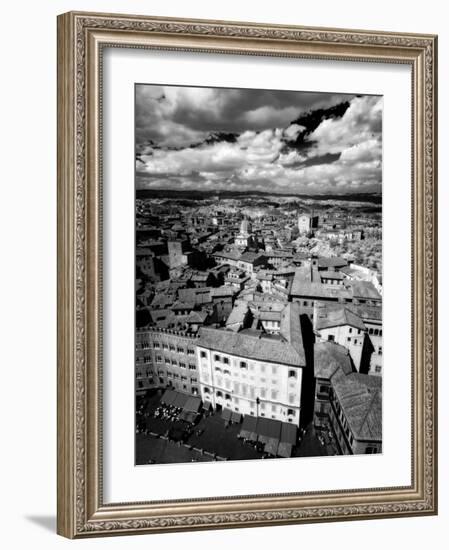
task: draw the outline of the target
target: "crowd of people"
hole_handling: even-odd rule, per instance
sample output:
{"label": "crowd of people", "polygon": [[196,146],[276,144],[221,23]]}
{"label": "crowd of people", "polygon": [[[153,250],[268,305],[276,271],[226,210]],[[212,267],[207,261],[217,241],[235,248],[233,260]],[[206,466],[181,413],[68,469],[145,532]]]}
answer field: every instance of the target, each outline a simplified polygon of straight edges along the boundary
{"label": "crowd of people", "polygon": [[162,403],[153,411],[153,417],[163,419],[163,420],[174,421],[178,420],[181,412],[182,412],[182,408],[173,406],[174,405],[167,405]]}

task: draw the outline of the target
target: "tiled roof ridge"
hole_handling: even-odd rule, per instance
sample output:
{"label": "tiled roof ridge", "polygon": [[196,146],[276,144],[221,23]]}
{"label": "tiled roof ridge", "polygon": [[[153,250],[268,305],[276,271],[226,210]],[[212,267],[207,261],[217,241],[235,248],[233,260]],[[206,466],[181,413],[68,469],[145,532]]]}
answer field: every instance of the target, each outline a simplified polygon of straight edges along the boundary
{"label": "tiled roof ridge", "polygon": [[370,392],[368,389],[368,393],[373,395],[372,396],[369,405],[365,414],[358,428],[358,431],[361,432],[363,427],[366,422],[368,417],[372,410],[376,399],[379,395],[380,391],[381,390],[377,389],[373,391],[375,392]]}
{"label": "tiled roof ridge", "polygon": [[[202,327],[200,331],[200,346],[202,334],[213,333],[225,333],[229,335],[227,342],[230,346],[231,351],[227,352],[233,354],[248,358],[248,359],[268,361],[290,365],[297,363],[300,365],[304,366],[304,359],[290,342],[286,339],[280,340],[275,340],[268,338],[264,338],[263,333],[253,334],[240,332],[236,333],[224,329],[209,327]],[[278,358],[266,358],[262,359],[253,357],[251,352],[246,350],[242,352],[237,345],[238,340],[244,338],[255,340],[263,340],[279,348],[281,346],[283,347],[282,351],[285,352],[286,361],[283,361]],[[212,343],[211,349],[215,349]],[[221,348],[221,346],[217,346],[217,348]]]}

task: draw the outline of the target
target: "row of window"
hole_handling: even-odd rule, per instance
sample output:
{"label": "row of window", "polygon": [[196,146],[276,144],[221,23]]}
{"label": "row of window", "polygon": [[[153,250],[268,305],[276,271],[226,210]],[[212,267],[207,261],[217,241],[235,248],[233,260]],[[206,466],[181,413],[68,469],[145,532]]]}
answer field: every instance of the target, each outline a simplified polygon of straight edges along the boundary
{"label": "row of window", "polygon": [[325,284],[336,285],[343,285],[343,281],[338,280],[334,279],[331,278],[331,279],[324,277],[322,279]]}
{"label": "row of window", "polygon": [[215,372],[220,373],[222,373],[226,375],[231,375],[231,371],[227,369],[222,369],[219,367],[215,367]]}
{"label": "row of window", "polygon": [[[217,354],[214,354],[213,358],[215,362],[221,362],[225,364],[225,365],[229,365],[229,358],[227,357],[221,356]],[[297,371],[291,368],[288,373],[288,378],[297,378]],[[248,369],[248,363],[245,361],[240,361],[239,364],[240,369]],[[220,367],[215,367],[215,371],[226,374],[230,374],[230,371],[226,369],[222,371]],[[200,351],[200,358],[207,358],[207,353],[204,351]],[[277,374],[277,366],[271,366],[272,374]],[[265,373],[265,365],[260,365],[260,371]]]}
{"label": "row of window", "polygon": [[[229,364],[229,358],[227,357],[223,357],[217,354],[213,354],[213,360],[216,362],[222,362],[227,365]],[[248,368],[248,364],[244,361],[240,361],[239,366],[239,367],[243,369],[247,369]],[[200,352],[200,357],[203,358],[207,358],[207,354],[204,350]]]}
{"label": "row of window", "polygon": [[138,343],[136,343],[136,349],[142,349],[146,350],[151,348],[150,343],[146,341]]}
{"label": "row of window", "polygon": [[176,346],[172,344],[162,343],[158,342],[154,342],[153,344],[153,348],[156,349],[161,349],[168,350],[173,352],[182,353],[187,353],[187,355],[191,355],[191,356],[195,355],[195,350],[192,348],[187,348],[187,351],[184,347]]}
{"label": "row of window", "polygon": [[[218,389],[215,393],[217,398],[223,398],[223,396],[225,400],[231,401],[235,404],[239,404],[239,398],[234,396],[234,397],[227,393],[222,394],[224,393]],[[287,409],[287,415],[292,417],[296,416],[296,411],[293,409]],[[278,412],[278,406],[271,403],[271,412]],[[266,410],[268,404],[262,402],[259,406],[262,411]],[[205,395],[211,395],[211,390],[206,386],[203,390]],[[253,408],[255,407],[255,403],[251,402],[249,407]]]}
{"label": "row of window", "polygon": [[[229,358],[225,357],[221,357],[220,355],[216,354],[214,354],[213,358],[215,362],[222,362],[227,365],[229,364]],[[206,357],[206,353],[204,352],[203,351],[201,357]]]}
{"label": "row of window", "polygon": [[160,363],[164,362],[167,365],[176,366],[182,368],[187,368],[190,370],[197,370],[196,365],[192,363],[186,364],[185,362],[179,361],[165,357],[164,359],[161,355],[157,355],[156,358],[156,363]]}
{"label": "row of window", "polygon": [[[175,379],[175,380],[179,379],[182,381],[187,381],[189,380],[186,376],[175,373],[168,372],[165,376],[169,379]],[[198,379],[195,377],[191,377],[189,382],[193,384],[198,382]],[[157,371],[159,372],[157,373],[163,377],[164,375],[165,374],[161,371]]]}
{"label": "row of window", "polygon": [[[222,374],[226,376],[231,376],[231,371],[227,369],[222,369],[219,367],[215,367],[214,370],[218,375]],[[297,375],[296,371],[292,369],[292,370],[289,371],[289,375],[288,375],[290,379],[296,379]],[[269,382],[273,385],[277,385],[279,381],[278,379],[271,379]],[[267,379],[264,377],[259,377],[260,383],[264,384],[267,383]],[[206,379],[208,376],[207,371],[202,374]],[[250,380],[255,380],[254,376],[250,376]],[[243,375],[243,378],[246,379],[246,375]],[[219,377],[217,377],[218,381]]]}
{"label": "row of window", "polygon": [[141,356],[136,358],[136,363],[137,365],[142,364],[149,364],[152,362],[151,357],[152,356]]}
{"label": "row of window", "polygon": [[263,325],[267,327],[278,328],[280,328],[280,322],[278,321],[274,321],[266,320],[268,321],[263,321]]}
{"label": "row of window", "polygon": [[[258,393],[259,397],[263,399],[267,399],[268,398],[274,401],[278,399],[280,393],[276,390],[272,390],[268,392],[265,388],[261,388],[257,391],[254,387],[244,384],[240,384],[234,383],[234,392],[241,395],[245,397],[247,396],[253,399],[256,397],[256,393]],[[297,394],[291,393],[288,397],[288,403],[294,405],[297,401]],[[219,397],[223,396],[221,390],[216,390],[216,395]],[[226,389],[231,389],[231,384],[227,383],[229,384],[225,384]],[[207,387],[205,389],[205,393],[211,393]],[[221,386],[221,383],[218,385]]]}
{"label": "row of window", "polygon": [[140,369],[136,370],[136,376],[139,377],[150,377],[153,375],[153,371],[150,369]]}

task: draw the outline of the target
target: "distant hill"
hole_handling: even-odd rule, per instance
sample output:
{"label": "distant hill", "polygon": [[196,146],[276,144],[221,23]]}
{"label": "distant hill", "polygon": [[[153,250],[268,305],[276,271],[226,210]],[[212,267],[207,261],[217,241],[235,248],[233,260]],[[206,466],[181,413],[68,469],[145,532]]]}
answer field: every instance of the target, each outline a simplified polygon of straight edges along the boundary
{"label": "distant hill", "polygon": [[215,197],[226,199],[250,197],[292,197],[302,199],[328,200],[351,201],[368,202],[378,204],[382,204],[382,195],[379,193],[358,193],[336,194],[286,194],[269,192],[253,191],[228,191],[224,190],[218,191],[192,190],[155,189],[136,189],[136,198],[140,199],[153,198],[161,198],[200,200],[209,200]]}

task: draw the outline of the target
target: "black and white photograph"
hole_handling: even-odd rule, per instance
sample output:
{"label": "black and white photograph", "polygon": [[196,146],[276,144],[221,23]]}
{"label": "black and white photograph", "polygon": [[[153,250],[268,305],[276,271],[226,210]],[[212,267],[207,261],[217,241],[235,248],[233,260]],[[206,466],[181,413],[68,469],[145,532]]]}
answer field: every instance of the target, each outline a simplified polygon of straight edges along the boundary
{"label": "black and white photograph", "polygon": [[135,86],[135,465],[372,454],[382,453],[382,387],[383,365],[382,311],[382,96],[299,91],[168,86],[143,83]]}

